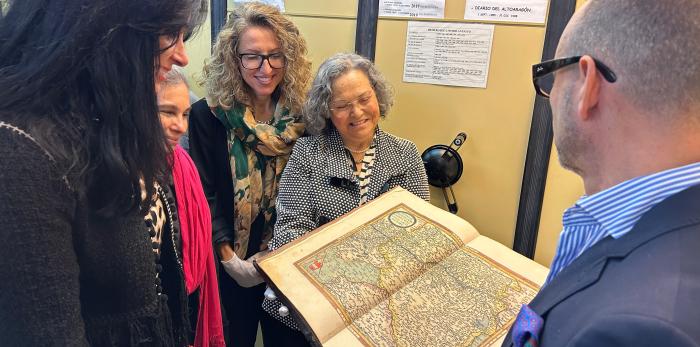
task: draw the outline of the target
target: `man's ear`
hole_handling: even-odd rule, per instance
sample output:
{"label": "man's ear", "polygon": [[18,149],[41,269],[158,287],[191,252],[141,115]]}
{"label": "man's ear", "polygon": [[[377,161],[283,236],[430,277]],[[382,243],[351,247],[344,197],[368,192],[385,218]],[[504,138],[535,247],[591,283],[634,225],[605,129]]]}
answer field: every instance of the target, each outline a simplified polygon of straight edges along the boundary
{"label": "man's ear", "polygon": [[601,76],[597,73],[597,69],[593,58],[585,54],[580,60],[578,64],[579,79],[582,83],[579,90],[578,113],[582,118],[582,120],[587,120],[591,115],[591,111],[598,105],[601,80],[600,80]]}

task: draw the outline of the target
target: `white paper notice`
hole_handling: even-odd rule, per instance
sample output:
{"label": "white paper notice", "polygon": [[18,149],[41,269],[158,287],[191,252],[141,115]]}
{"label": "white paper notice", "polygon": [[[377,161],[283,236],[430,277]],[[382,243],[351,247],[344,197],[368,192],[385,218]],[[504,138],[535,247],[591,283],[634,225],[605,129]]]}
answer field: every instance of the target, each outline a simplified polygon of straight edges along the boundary
{"label": "white paper notice", "polygon": [[548,0],[467,0],[464,18],[469,20],[517,22],[536,23],[545,23]]}
{"label": "white paper notice", "polygon": [[234,0],[234,6],[237,4],[251,2],[260,2],[277,7],[281,12],[285,12],[284,0]]}
{"label": "white paper notice", "polygon": [[444,17],[445,0],[380,0],[379,7],[379,16],[400,17],[442,18]]}
{"label": "white paper notice", "polygon": [[403,81],[412,82],[471,87],[486,88],[494,29],[494,25],[486,24],[456,23],[408,22],[408,28]]}

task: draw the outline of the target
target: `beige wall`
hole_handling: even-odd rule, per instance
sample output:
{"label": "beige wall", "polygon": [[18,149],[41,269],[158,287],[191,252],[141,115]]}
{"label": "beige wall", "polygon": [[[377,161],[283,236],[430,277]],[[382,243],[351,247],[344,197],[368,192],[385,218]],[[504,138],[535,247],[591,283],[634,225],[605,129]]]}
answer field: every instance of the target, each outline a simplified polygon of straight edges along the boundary
{"label": "beige wall", "polygon": [[357,0],[330,1],[326,0],[287,0],[285,4],[286,14],[290,16],[297,26],[307,42],[309,53],[309,57],[313,65],[312,70],[314,74],[320,63],[333,54],[339,52],[354,51],[357,4]]}
{"label": "beige wall", "polygon": [[199,84],[202,69],[205,59],[210,56],[211,46],[210,41],[211,37],[210,14],[206,21],[199,30],[196,36],[192,37],[186,44],[186,48],[189,58],[189,64],[184,68],[190,81],[190,87],[193,92],[200,97],[204,96],[203,88]]}
{"label": "beige wall", "polygon": [[[540,60],[545,27],[535,26],[496,24],[487,89],[455,87],[402,82],[405,41],[407,21],[383,18],[379,20],[376,63],[393,84],[397,92],[396,105],[382,126],[391,133],[413,140],[421,151],[433,144],[448,144],[458,132],[464,131],[470,136],[459,151],[465,163],[463,176],[454,187],[460,209],[458,215],[469,221],[483,234],[508,246],[512,246],[529,129],[534,99],[534,93],[530,76],[530,66]],[[464,0],[447,0],[445,18],[457,22],[463,22]],[[440,190],[432,189],[432,203],[445,208],[445,202]]]}
{"label": "beige wall", "polygon": [[[459,131],[466,131],[470,137],[460,150],[465,165],[464,174],[454,188],[460,208],[459,215],[473,224],[482,233],[508,246],[512,245],[534,96],[530,75],[530,66],[540,60],[544,35],[544,26],[504,24],[496,24],[487,89],[463,88],[402,82],[404,51],[407,19],[380,18],[378,26],[376,63],[396,89],[396,106],[381,125],[387,131],[414,141],[421,151],[433,144],[448,144]],[[324,59],[336,52],[354,50],[357,1],[287,0],[285,5],[287,13],[298,26],[307,41],[314,71]],[[561,224],[561,213],[583,192],[580,180],[574,175],[560,168],[553,150],[543,208],[535,260],[548,266],[554,253]],[[186,71],[198,76],[205,58],[209,56],[209,24],[207,23],[196,39],[187,44],[191,62]],[[446,0],[446,19],[463,23],[464,0]],[[432,189],[432,203],[445,208],[441,190]],[[201,88],[194,87],[195,92],[202,96]]]}
{"label": "beige wall", "polygon": [[[554,145],[551,154],[540,222],[535,255],[535,260],[540,263],[549,266],[554,255],[560,231],[562,230],[562,215],[565,209],[571,206],[584,192],[582,181],[578,176],[571,172],[564,169],[559,165],[558,158]],[[577,7],[581,6],[586,0],[577,0]]]}

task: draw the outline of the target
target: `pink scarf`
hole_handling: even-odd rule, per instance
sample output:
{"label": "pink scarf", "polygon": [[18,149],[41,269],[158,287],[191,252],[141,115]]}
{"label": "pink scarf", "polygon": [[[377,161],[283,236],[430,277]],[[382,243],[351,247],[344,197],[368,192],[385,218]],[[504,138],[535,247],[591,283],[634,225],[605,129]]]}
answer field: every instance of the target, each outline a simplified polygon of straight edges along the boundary
{"label": "pink scarf", "polygon": [[173,168],[172,172],[181,227],[183,262],[185,282],[188,295],[199,287],[199,304],[194,347],[214,347],[225,346],[221,316],[217,278],[212,246],[211,220],[209,207],[201,185],[200,178],[193,161],[183,148],[178,145],[174,150]]}

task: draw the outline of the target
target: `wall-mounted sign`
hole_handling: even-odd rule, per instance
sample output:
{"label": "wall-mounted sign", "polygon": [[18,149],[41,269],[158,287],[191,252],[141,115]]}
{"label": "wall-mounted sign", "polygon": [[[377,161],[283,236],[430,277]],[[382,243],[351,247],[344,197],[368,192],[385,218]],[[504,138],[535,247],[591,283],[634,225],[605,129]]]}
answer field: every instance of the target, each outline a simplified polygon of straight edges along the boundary
{"label": "wall-mounted sign", "polygon": [[544,24],[547,10],[548,0],[467,0],[465,10],[464,19],[472,20],[487,21],[519,22]]}
{"label": "wall-mounted sign", "polygon": [[379,7],[379,16],[400,17],[431,18],[444,18],[445,0],[380,0]]}
{"label": "wall-mounted sign", "polygon": [[484,24],[459,23],[415,22],[408,22],[408,28],[406,46],[403,81],[469,87],[486,88],[494,29],[494,25]]}
{"label": "wall-mounted sign", "polygon": [[237,4],[251,2],[260,2],[277,7],[281,12],[285,12],[284,0],[233,0],[234,6]]}

